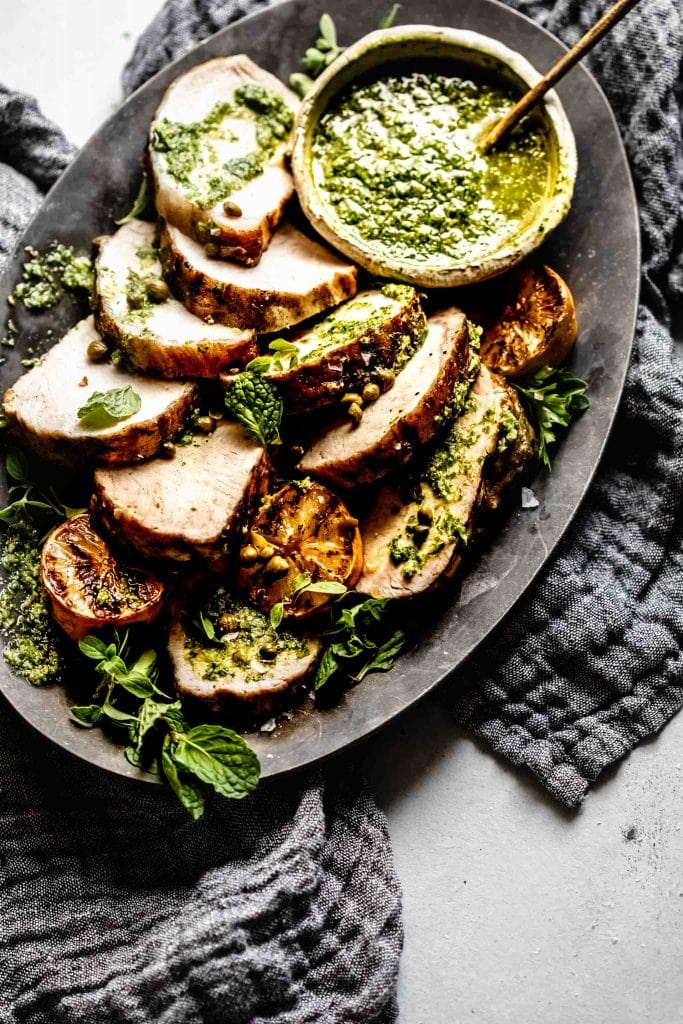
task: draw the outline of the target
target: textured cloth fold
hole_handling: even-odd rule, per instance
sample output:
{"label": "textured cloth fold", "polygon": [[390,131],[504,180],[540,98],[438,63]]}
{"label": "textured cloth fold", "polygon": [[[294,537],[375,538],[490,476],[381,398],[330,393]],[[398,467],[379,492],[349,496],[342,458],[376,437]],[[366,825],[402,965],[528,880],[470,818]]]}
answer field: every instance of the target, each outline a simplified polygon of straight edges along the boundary
{"label": "textured cloth fold", "polygon": [[[675,0],[644,0],[595,50],[588,61],[612,104],[626,145],[640,206],[643,253],[641,301],[634,351],[619,415],[606,453],[580,514],[537,584],[479,654],[470,660],[448,696],[460,722],[515,765],[527,767],[565,806],[576,807],[602,771],[664,725],[683,703],[683,371],[671,334],[672,311],[681,298],[683,279],[681,248],[681,10]],[[597,18],[605,3],[564,0],[554,4],[520,0],[513,6],[535,17],[570,46]]]}
{"label": "textured cloth fold", "polygon": [[[244,803],[215,800],[202,822],[193,824],[168,791],[116,779],[81,763],[34,734],[3,703],[0,707],[0,1024],[370,1024],[390,1024],[396,1017],[396,982],[402,939],[399,886],[393,867],[385,821],[350,764],[342,765],[343,783],[331,772],[262,788]],[[0,88],[0,267],[47,189],[62,172],[75,152],[56,128],[41,115],[33,99]],[[146,34],[127,72],[132,84],[180,53],[172,33],[182,27],[182,48],[259,4],[250,4],[221,4],[216,18],[200,17],[201,4],[170,3]]]}

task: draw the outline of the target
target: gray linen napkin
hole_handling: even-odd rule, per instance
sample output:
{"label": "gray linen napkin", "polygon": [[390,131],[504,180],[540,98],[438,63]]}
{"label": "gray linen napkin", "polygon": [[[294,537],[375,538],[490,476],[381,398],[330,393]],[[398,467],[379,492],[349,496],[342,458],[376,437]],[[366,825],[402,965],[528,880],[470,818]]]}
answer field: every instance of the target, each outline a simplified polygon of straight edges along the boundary
{"label": "gray linen napkin", "polygon": [[[395,987],[402,939],[399,886],[393,867],[386,824],[351,765],[262,789],[242,804],[217,800],[201,822],[193,824],[172,797],[160,789],[122,782],[80,763],[31,732],[4,704],[0,705],[0,1024],[309,1024],[390,1024],[396,1017]],[[0,266],[46,190],[66,167],[74,151],[57,129],[43,118],[32,99],[0,88]],[[165,62],[168,52],[147,35],[144,52]]]}

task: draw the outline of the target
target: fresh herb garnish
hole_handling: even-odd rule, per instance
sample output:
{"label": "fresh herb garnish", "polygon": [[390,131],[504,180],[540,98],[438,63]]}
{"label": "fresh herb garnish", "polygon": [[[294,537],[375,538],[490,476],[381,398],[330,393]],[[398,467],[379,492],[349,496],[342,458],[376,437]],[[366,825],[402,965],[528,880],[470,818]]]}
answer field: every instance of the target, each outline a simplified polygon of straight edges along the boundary
{"label": "fresh herb garnish", "polygon": [[260,771],[258,759],[239,734],[221,725],[198,725],[191,728],[185,720],[180,700],[171,700],[157,685],[156,652],[146,650],[131,664],[127,664],[128,633],[121,637],[115,632],[113,642],[108,644],[98,637],[90,636],[79,642],[79,649],[84,656],[96,662],[95,669],[101,678],[92,704],[71,707],[74,718],[83,725],[98,725],[103,719],[127,732],[129,740],[125,753],[133,765],[162,774],[186,810],[196,819],[204,813],[207,786],[228,798],[241,799],[258,785]]}
{"label": "fresh herb garnish", "polygon": [[378,599],[370,598],[352,607],[342,609],[330,630],[324,634],[329,641],[317,669],[314,689],[319,690],[340,673],[348,674],[354,681],[359,682],[369,673],[375,671],[386,671],[392,668],[405,643],[405,633],[400,629],[391,629],[387,619],[387,611],[391,603],[388,599]]}
{"label": "fresh herb garnish", "polygon": [[139,188],[132,206],[129,212],[123,217],[115,222],[119,227],[127,224],[143,215],[147,207],[148,201],[148,187],[146,175],[143,175]]}
{"label": "fresh herb garnish", "polygon": [[[316,78],[331,64],[335,61],[345,48],[338,44],[336,27],[332,18],[328,13],[324,13],[321,17],[319,24],[319,35],[314,46],[307,49],[301,61],[307,73],[297,72],[290,75],[289,85],[296,94],[303,98],[311,88]],[[379,21],[378,28],[387,29],[393,25],[401,5],[397,2]]]}
{"label": "fresh herb garnish", "polygon": [[225,407],[229,416],[240,423],[245,429],[248,436],[263,446],[280,443],[279,429],[283,413],[283,405],[281,397],[273,385],[258,373],[247,371],[239,374],[227,390],[225,397]]}
{"label": "fresh herb garnish", "polygon": [[10,448],[6,455],[5,466],[8,477],[16,482],[9,487],[9,496],[12,500],[8,505],[0,510],[0,520],[15,523],[19,520],[29,518],[35,513],[54,516],[60,519],[66,519],[82,513],[84,509],[67,506],[59,498],[53,488],[45,489],[38,486],[30,477],[30,468],[25,455],[20,449]]}
{"label": "fresh herb garnish", "polygon": [[141,407],[141,399],[139,395],[129,384],[123,387],[111,389],[106,392],[94,392],[88,399],[85,405],[80,408],[77,415],[83,426],[92,429],[104,428],[122,420],[127,419],[137,413]]}
{"label": "fresh herb garnish", "polygon": [[246,369],[251,372],[262,374],[267,374],[274,371],[279,372],[295,368],[298,364],[298,347],[293,343],[281,338],[277,338],[269,343],[269,348],[272,354],[256,357],[247,364]]}
{"label": "fresh herb garnish", "polygon": [[200,609],[197,617],[192,620],[192,624],[201,636],[211,642],[216,642],[216,631],[214,626],[210,619],[205,615],[203,610]]}
{"label": "fresh herb garnish", "polygon": [[590,403],[586,395],[588,384],[564,368],[545,366],[536,375],[524,381],[512,382],[524,401],[535,429],[539,447],[539,457],[544,465],[549,468],[551,464],[549,449],[557,440],[556,428],[567,428],[575,418],[588,408]]}

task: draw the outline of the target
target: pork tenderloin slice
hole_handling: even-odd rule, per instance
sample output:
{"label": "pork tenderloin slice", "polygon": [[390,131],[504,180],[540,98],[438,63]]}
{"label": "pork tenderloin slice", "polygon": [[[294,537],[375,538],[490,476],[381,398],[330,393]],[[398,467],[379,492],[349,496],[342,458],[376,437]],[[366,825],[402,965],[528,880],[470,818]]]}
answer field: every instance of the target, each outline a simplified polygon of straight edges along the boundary
{"label": "pork tenderloin slice", "polygon": [[[238,187],[214,188],[215,180],[224,174],[229,161],[252,161],[260,150],[257,133],[264,116],[240,103],[234,92],[245,85],[264,88],[284,102],[284,109],[295,115],[299,106],[298,98],[276,78],[256,65],[244,54],[212,60],[193,68],[174,81],[165,94],[152,122],[150,136],[149,161],[159,215],[202,244],[209,242],[220,247],[220,256],[247,265],[255,265],[268,245],[272,234],[293,191],[293,182],[285,163],[291,140],[291,130],[273,141],[272,152],[263,159],[259,155],[255,176]],[[182,173],[174,173],[173,149],[169,150],[168,122],[195,128],[188,160],[181,161]],[[212,125],[198,131],[199,123],[219,110],[219,104],[226,110],[223,116],[211,118]],[[171,127],[170,145],[183,146],[182,130]],[[226,213],[223,204],[226,199],[233,205],[234,216]]]}
{"label": "pork tenderloin slice", "polygon": [[270,464],[265,450],[247,438],[239,424],[222,421],[211,435],[194,435],[191,444],[177,447],[173,460],[156,459],[142,465],[96,471],[93,511],[109,532],[146,557],[185,561],[193,557],[214,560],[222,559],[238,541],[240,531],[256,503],[267,490],[270,476]]}
{"label": "pork tenderloin slice", "polygon": [[356,294],[357,269],[297,230],[293,225],[285,223],[274,236],[271,244],[257,267],[249,268],[207,257],[203,247],[170,224],[162,225],[159,253],[165,276],[190,312],[203,319],[263,333],[279,331],[317,314]]}
{"label": "pork tenderloin slice", "polygon": [[[514,454],[517,437],[527,438],[530,429],[521,408],[516,407],[522,418],[518,423],[511,408],[509,385],[482,366],[463,412],[418,473],[419,499],[405,501],[398,486],[391,483],[381,488],[362,526],[366,564],[356,589],[373,597],[406,598],[431,591],[449,580],[459,568],[465,546],[474,532],[477,513],[485,502],[487,482],[493,464],[507,452],[519,473],[527,456]],[[499,472],[499,480],[509,484],[513,474]]]}
{"label": "pork tenderloin slice", "polygon": [[344,488],[371,483],[410,459],[442,429],[446,420],[444,412],[452,398],[455,385],[462,380],[468,363],[469,341],[464,313],[455,308],[431,317],[426,339],[398,376],[392,388],[366,407],[358,427],[347,419],[331,426],[319,437],[300,462],[299,468],[303,472]]}
{"label": "pork tenderloin slice", "polygon": [[[268,617],[245,602],[229,596],[222,587],[217,587],[217,593],[203,609],[216,631],[216,642],[208,644],[188,620],[197,615],[195,598],[191,602],[192,613],[176,613],[171,622],[168,646],[177,691],[182,698],[200,702],[216,712],[242,709],[253,715],[266,716],[294,702],[306,677],[314,667],[320,651],[319,641],[294,635],[282,627],[276,631],[270,625]],[[212,614],[215,608],[224,609],[220,615]],[[268,657],[263,657],[264,644]]]}
{"label": "pork tenderloin slice", "polygon": [[265,373],[278,387],[285,401],[285,407],[289,415],[300,415],[336,402],[347,392],[353,391],[367,382],[373,371],[396,368],[410,357],[426,336],[426,322],[417,293],[414,288],[403,285],[388,285],[381,289],[366,290],[343,303],[317,323],[294,334],[289,340],[292,350],[275,351],[273,356],[264,360]]}
{"label": "pork tenderloin slice", "polygon": [[[3,404],[5,417],[13,432],[41,457],[71,465],[79,465],[91,461],[110,464],[133,462],[153,457],[162,442],[174,436],[179,431],[195,397],[195,385],[188,383],[156,380],[124,373],[109,362],[96,364],[88,358],[87,349],[90,342],[101,339],[91,316],[79,323],[45,354],[36,366],[23,375],[5,394]],[[141,407],[135,414],[110,426],[95,429],[83,426],[77,413],[95,391],[103,392],[131,385],[141,400]]]}
{"label": "pork tenderloin slice", "polygon": [[[98,238],[95,293],[96,301],[95,319],[100,332],[126,353],[129,362],[142,372],[166,378],[215,377],[228,368],[244,365],[258,353],[254,332],[205,322],[186,310],[182,303],[173,298],[165,285],[155,243],[155,226],[135,219],[123,226],[114,235]],[[160,296],[166,287],[167,299],[151,301],[147,295],[147,285]],[[129,291],[136,308],[130,308]]]}

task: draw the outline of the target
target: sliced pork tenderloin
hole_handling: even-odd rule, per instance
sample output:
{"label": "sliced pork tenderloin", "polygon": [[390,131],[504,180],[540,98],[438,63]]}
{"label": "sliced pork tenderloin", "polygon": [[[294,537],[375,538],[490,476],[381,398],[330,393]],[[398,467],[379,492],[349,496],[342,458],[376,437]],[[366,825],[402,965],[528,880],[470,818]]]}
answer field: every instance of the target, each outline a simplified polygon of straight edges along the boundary
{"label": "sliced pork tenderloin", "polygon": [[249,265],[257,264],[293,191],[293,181],[285,164],[299,99],[276,78],[256,65],[241,53],[200,64],[176,79],[166,92],[151,124],[149,158],[158,214],[203,245],[215,246],[221,257]]}
{"label": "sliced pork tenderloin", "polygon": [[272,243],[257,267],[248,268],[207,256],[202,246],[169,224],[162,225],[159,253],[166,278],[189,311],[208,322],[217,322],[244,330],[251,329],[261,333],[280,331],[322,312],[356,294],[357,269],[286,222],[274,235]]}
{"label": "sliced pork tenderloin", "polygon": [[174,299],[163,279],[156,246],[154,225],[134,219],[119,229],[114,235],[99,238],[96,264],[95,317],[98,330],[116,347],[125,352],[129,362],[142,372],[165,378],[215,377],[229,368],[242,366],[258,353],[254,332],[205,322],[186,310],[182,303]]}
{"label": "sliced pork tenderloin", "polygon": [[430,317],[426,340],[398,376],[393,387],[364,409],[362,418],[357,426],[347,418],[334,424],[324,431],[302,458],[299,469],[304,473],[345,488],[371,483],[410,460],[444,427],[446,420],[444,412],[452,399],[454,388],[462,379],[468,363],[469,341],[464,313],[455,308]]}
{"label": "sliced pork tenderloin", "polygon": [[360,592],[379,598],[408,598],[431,591],[450,580],[460,566],[464,549],[475,530],[477,514],[486,502],[486,494],[499,494],[501,483],[509,484],[513,473],[503,469],[502,461],[505,456],[517,474],[533,451],[527,444],[530,428],[521,408],[512,402],[510,386],[482,366],[463,411],[411,482],[410,494],[403,494],[399,484],[382,486],[362,526],[366,565],[356,587]]}
{"label": "sliced pork tenderloin", "polygon": [[378,380],[389,369],[399,370],[423,341],[426,334],[426,322],[417,292],[412,287],[401,285],[388,285],[383,288],[364,291],[344,303],[313,325],[297,332],[283,345],[282,339],[275,339],[272,356],[259,359],[263,371],[278,387],[284,399],[287,414],[298,415],[335,403],[345,394],[361,387],[379,370]]}
{"label": "sliced pork tenderloin", "polygon": [[[192,594],[186,612],[178,611],[171,621],[168,644],[177,692],[183,698],[198,702],[216,712],[242,710],[252,715],[265,716],[292,704],[301,689],[303,681],[315,665],[320,649],[319,641],[298,636],[283,628],[273,629],[267,616],[244,601],[231,597],[224,587],[219,584],[214,587],[207,602]],[[209,643],[193,622],[198,616],[198,608],[214,628],[216,640]]]}
{"label": "sliced pork tenderloin", "polygon": [[[79,323],[45,354],[37,365],[24,374],[5,394],[3,402],[4,415],[12,431],[41,457],[72,465],[93,461],[110,464],[133,462],[152,457],[163,442],[173,437],[181,428],[195,396],[195,386],[190,383],[156,380],[124,373],[110,362],[93,362],[88,356],[88,345],[101,339],[91,316]],[[140,409],[131,416],[107,426],[96,428],[84,426],[77,414],[94,392],[104,393],[130,385],[140,399]]]}
{"label": "sliced pork tenderloin", "polygon": [[239,541],[242,529],[256,503],[267,490],[270,477],[270,464],[265,450],[247,438],[239,424],[222,421],[211,435],[194,435],[189,445],[177,445],[173,459],[155,459],[142,465],[98,470],[95,475],[95,494],[92,511],[109,533],[146,557],[185,561],[193,557],[216,561],[222,559]]}

